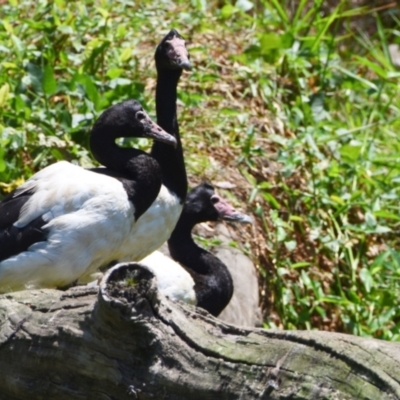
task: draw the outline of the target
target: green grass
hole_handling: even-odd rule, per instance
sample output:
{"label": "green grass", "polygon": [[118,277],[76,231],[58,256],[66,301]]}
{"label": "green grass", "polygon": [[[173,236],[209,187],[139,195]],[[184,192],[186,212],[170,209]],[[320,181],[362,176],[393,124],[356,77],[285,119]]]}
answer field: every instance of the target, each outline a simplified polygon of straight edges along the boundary
{"label": "green grass", "polygon": [[[399,72],[390,61],[388,44],[400,42],[400,26],[395,8],[378,13],[365,7],[351,8],[346,0],[329,9],[322,1],[267,1],[209,2],[205,0],[136,2],[122,1],[69,2],[13,1],[3,3],[0,31],[0,187],[5,194],[39,169],[58,160],[65,159],[87,166],[93,163],[87,148],[88,131],[99,113],[113,103],[132,97],[141,101],[153,117],[155,76],[153,55],[156,44],[171,26],[177,28],[188,41],[194,70],[180,79],[179,116],[189,174],[192,184],[206,178],[212,181],[229,180],[238,186],[230,192],[233,201],[253,212],[257,225],[242,234],[245,251],[252,256],[259,269],[265,326],[289,329],[326,329],[392,340],[399,340],[400,256],[399,244],[400,120]],[[372,30],[357,29],[365,18]]]}

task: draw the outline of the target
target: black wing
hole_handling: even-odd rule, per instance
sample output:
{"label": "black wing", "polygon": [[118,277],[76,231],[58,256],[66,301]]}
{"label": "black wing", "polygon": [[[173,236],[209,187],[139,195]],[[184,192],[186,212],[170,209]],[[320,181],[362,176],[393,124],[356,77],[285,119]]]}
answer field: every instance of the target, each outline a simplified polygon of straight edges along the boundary
{"label": "black wing", "polygon": [[22,208],[32,195],[34,190],[30,190],[16,194],[15,191],[6,196],[0,204],[0,262],[12,256],[27,250],[31,245],[37,242],[46,240],[46,232],[42,228],[46,223],[41,216],[31,222],[23,228],[16,228],[13,224],[18,220]]}

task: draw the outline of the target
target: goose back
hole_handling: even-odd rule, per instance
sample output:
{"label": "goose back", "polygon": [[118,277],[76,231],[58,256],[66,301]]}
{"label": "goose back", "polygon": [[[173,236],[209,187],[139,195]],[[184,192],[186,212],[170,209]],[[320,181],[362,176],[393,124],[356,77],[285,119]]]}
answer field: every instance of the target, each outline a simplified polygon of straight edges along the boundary
{"label": "goose back", "polygon": [[[119,123],[110,133],[109,147],[101,151],[118,157],[118,161],[109,161],[125,167],[124,172],[132,177],[132,194],[128,193],[122,182],[109,176],[92,172],[64,161],[49,166],[37,173],[3,201],[0,205],[0,249],[0,291],[21,289],[28,286],[39,287],[64,286],[114,259],[124,256],[126,251],[124,244],[125,238],[130,235],[144,207],[140,202],[136,202],[142,190],[149,195],[147,208],[157,195],[161,185],[161,176],[158,164],[153,158],[136,149],[118,149],[114,141],[118,135],[147,136],[175,144],[175,140],[148,119],[139,103],[130,101],[126,104],[114,106],[123,113],[128,113],[129,129],[119,130]],[[93,136],[106,137],[100,118],[91,131]],[[141,178],[140,171],[145,164],[147,168],[152,168],[154,173]],[[145,243],[136,242],[134,246],[143,247]],[[138,213],[137,203],[142,209]],[[108,142],[104,139],[103,144]]]}

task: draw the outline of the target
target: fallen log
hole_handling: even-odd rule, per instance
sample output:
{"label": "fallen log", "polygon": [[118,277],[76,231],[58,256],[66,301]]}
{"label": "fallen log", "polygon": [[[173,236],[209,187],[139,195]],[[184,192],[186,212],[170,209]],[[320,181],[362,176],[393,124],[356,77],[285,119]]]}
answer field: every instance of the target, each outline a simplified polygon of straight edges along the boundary
{"label": "fallen log", "polygon": [[273,331],[258,329],[244,329],[223,323],[205,312],[190,306],[173,303],[158,293],[155,279],[149,271],[132,264],[120,264],[108,272],[99,287],[77,287],[64,291],[45,289],[16,292],[0,295],[0,399],[55,399],[59,400],[84,399],[108,400],[141,399],[317,399],[400,399],[400,344],[335,333],[312,331]]}

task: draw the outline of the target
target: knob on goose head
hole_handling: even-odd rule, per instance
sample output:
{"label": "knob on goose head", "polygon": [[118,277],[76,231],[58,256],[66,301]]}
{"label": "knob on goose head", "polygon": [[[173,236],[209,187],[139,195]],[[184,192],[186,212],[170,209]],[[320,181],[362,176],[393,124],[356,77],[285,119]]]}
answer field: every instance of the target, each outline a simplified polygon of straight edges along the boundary
{"label": "knob on goose head", "polygon": [[188,52],[185,45],[185,41],[179,33],[175,29],[171,29],[169,33],[165,36],[157,47],[155,55],[156,65],[157,69],[163,68],[161,69],[189,70],[191,69],[191,65]]}

